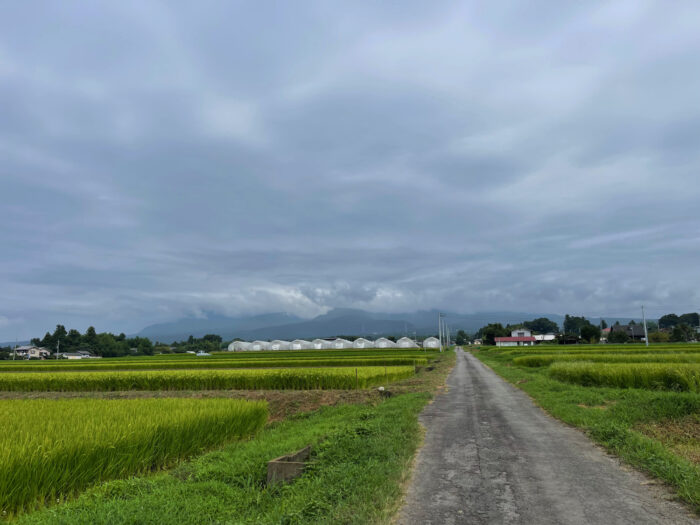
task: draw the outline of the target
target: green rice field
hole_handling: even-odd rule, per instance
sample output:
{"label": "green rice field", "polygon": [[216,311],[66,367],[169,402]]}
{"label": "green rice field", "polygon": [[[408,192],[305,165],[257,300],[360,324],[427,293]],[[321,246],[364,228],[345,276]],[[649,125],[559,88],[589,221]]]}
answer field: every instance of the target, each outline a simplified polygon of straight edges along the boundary
{"label": "green rice field", "polygon": [[238,369],[232,370],[165,370],[143,371],[56,371],[40,373],[30,372],[8,372],[0,374],[0,391],[75,391],[160,390],[280,389],[306,390],[311,389],[348,389],[365,388],[410,377],[415,373],[415,366],[361,366],[363,367]]}
{"label": "green rice field", "polygon": [[112,400],[84,399],[58,400],[0,400],[0,508],[5,517],[52,502],[60,501],[95,482],[143,473],[171,465],[179,460],[222,444],[252,435],[262,428],[268,418],[266,402],[223,399],[158,399]]}

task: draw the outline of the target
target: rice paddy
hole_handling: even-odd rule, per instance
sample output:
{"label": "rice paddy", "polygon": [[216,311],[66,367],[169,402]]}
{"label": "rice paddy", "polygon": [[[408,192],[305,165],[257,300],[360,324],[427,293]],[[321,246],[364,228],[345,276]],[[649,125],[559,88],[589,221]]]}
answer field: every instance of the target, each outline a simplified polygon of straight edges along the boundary
{"label": "rice paddy", "polygon": [[0,420],[2,424],[0,435],[0,508],[5,516],[64,499],[79,490],[99,481],[124,477],[168,466],[186,457],[203,452],[211,447],[249,436],[261,429],[267,418],[267,403],[225,399],[163,399],[107,400],[86,399],[56,400],[0,400]]}
{"label": "rice paddy", "polygon": [[[0,362],[0,391],[11,398],[0,401],[0,509],[9,518],[40,507],[61,502],[103,480],[120,479],[173,466],[183,459],[256,433],[269,418],[266,401],[249,401],[220,397],[203,397],[197,392],[230,390],[263,392],[313,390],[359,390],[407,379],[438,356],[438,352],[409,349],[254,352],[224,352],[204,357],[187,354],[107,359],[27,361]],[[135,399],[102,399],[103,393],[137,391]],[[23,392],[42,399],[19,399]],[[59,399],[60,393],[68,393],[71,398]],[[260,397],[244,393],[243,397]]]}

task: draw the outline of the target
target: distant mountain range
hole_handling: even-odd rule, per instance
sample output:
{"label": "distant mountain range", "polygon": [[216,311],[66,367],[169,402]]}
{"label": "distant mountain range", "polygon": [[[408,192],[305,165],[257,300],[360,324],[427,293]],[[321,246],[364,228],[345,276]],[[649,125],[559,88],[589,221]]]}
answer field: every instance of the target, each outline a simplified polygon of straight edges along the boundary
{"label": "distant mountain range", "polygon": [[[433,310],[394,314],[369,312],[357,309],[337,308],[310,320],[284,313],[273,313],[255,316],[229,317],[209,313],[203,318],[183,318],[173,322],[150,325],[136,334],[155,341],[166,342],[185,340],[191,335],[198,337],[208,334],[218,334],[225,340],[236,338],[247,340],[291,339],[302,338],[307,339],[349,335],[375,337],[391,335],[397,336],[410,335],[433,335],[437,333],[438,310]],[[562,327],[564,316],[552,314],[513,312],[484,312],[469,314],[443,312],[451,331],[462,330],[472,333],[489,323],[515,324],[545,316]],[[618,318],[605,318],[610,323],[614,323]],[[598,318],[588,318],[594,323],[599,322]],[[628,318],[619,321],[627,322]]]}

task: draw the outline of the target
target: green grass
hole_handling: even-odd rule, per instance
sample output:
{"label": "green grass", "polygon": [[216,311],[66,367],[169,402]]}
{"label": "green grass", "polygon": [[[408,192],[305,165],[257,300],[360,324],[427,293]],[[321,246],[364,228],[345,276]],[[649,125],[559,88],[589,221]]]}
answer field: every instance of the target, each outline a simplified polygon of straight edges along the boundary
{"label": "green grass", "polygon": [[171,465],[184,458],[222,444],[251,435],[262,428],[267,419],[267,403],[224,399],[160,399],[114,400],[75,399],[71,400],[22,400],[0,401],[0,509],[5,516],[63,499],[96,482],[128,476]]}
{"label": "green grass", "polygon": [[[431,395],[420,393],[397,396],[376,405],[344,405],[298,416],[262,431],[254,440],[228,446],[220,451],[209,453],[170,472],[154,476],[107,483],[90,490],[75,501],[20,517],[19,524],[105,524],[162,523],[193,524],[226,523],[247,524],[380,523],[388,521],[400,498],[405,475],[421,439],[417,416]],[[266,461],[308,445],[312,445],[312,461],[303,476],[289,484],[265,486]]]}
{"label": "green grass", "polygon": [[548,373],[552,378],[585,386],[607,386],[625,388],[660,389],[665,390],[686,391],[700,393],[700,364],[619,363],[615,364],[597,363],[584,363],[555,363],[550,366]]}
{"label": "green grass", "polygon": [[[502,352],[494,348],[483,348],[473,354],[504,378],[529,394],[537,404],[556,417],[587,432],[590,437],[633,465],[669,483],[677,492],[678,496],[693,506],[700,513],[700,468],[694,463],[675,454],[660,442],[637,431],[636,427],[652,422],[671,421],[681,422],[700,411],[700,394],[693,392],[678,392],[646,389],[587,386],[562,382],[550,376],[547,368],[528,368],[515,365],[514,358],[518,353]],[[561,366],[578,366],[578,363],[566,363]]]}
{"label": "green grass", "polygon": [[388,383],[412,376],[415,370],[414,366],[367,366],[363,367],[267,369],[203,370],[112,371],[58,372],[35,373],[31,372],[9,372],[0,374],[0,391],[76,391],[165,390],[268,389],[345,389],[364,388],[383,383]]}

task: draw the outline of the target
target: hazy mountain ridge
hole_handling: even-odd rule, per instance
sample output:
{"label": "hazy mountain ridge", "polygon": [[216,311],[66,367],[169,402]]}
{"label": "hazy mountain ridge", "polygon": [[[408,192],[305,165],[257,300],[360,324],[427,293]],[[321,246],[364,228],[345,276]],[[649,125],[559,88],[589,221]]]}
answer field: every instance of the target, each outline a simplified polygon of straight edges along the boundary
{"label": "hazy mountain ridge", "polygon": [[[138,335],[164,342],[188,339],[189,335],[199,337],[211,332],[220,335],[225,340],[240,338],[245,340],[264,339],[285,339],[325,337],[352,335],[375,337],[384,335],[409,336],[418,335],[423,336],[437,333],[438,310],[431,310],[403,313],[380,313],[348,308],[337,308],[309,320],[285,313],[274,313],[245,317],[227,317],[211,313],[207,318],[184,318],[174,322],[151,325],[140,331]],[[565,316],[555,314],[496,311],[465,314],[444,312],[445,318],[452,332],[462,329],[471,333],[490,323],[514,324],[545,316],[562,327]],[[619,318],[606,318],[610,324]],[[588,318],[594,323],[600,322],[598,318]],[[624,322],[630,319],[619,319]]]}

